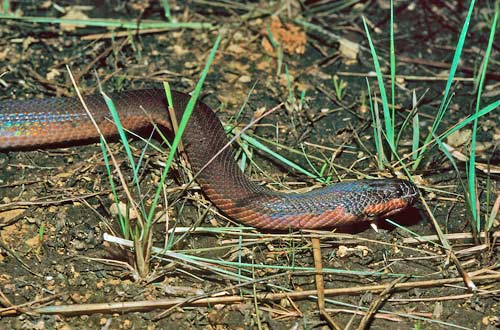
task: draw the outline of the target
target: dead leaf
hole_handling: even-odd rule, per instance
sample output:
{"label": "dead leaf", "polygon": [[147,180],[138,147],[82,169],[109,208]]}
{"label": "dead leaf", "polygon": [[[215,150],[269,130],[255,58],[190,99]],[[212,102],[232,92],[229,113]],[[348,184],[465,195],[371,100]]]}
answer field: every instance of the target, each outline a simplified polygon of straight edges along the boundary
{"label": "dead leaf", "polygon": [[251,77],[247,75],[243,75],[238,78],[238,82],[243,83],[248,83],[252,81]]}
{"label": "dead leaf", "polygon": [[456,148],[465,144],[471,140],[472,132],[470,129],[463,129],[465,130],[460,130],[455,132],[446,138],[446,143],[449,145]]}
{"label": "dead leaf", "polygon": [[228,46],[226,50],[227,52],[237,54],[243,54],[247,52],[244,48],[237,44],[232,44]]}
{"label": "dead leaf", "polygon": [[51,69],[46,75],[46,79],[49,81],[54,81],[56,77],[57,77],[62,73],[59,70],[55,69]]}
{"label": "dead leaf", "polygon": [[23,208],[19,208],[21,209],[14,209],[1,212],[0,213],[0,223],[7,223],[11,220],[17,217],[22,214],[27,210]]}
{"label": "dead leaf", "polygon": [[124,202],[119,202],[119,206],[115,203],[112,204],[109,209],[110,213],[114,216],[117,216],[119,213],[123,216],[129,215],[128,216],[129,219],[137,219],[137,215],[135,211],[131,208],[130,207],[127,211],[127,206]]}
{"label": "dead leaf", "polygon": [[172,48],[174,54],[180,56],[182,56],[188,53],[189,51],[181,46],[176,44]]}
{"label": "dead leaf", "polygon": [[359,44],[344,38],[341,38],[339,41],[340,44],[339,49],[340,55],[341,55],[343,59],[345,64],[348,65],[356,64],[357,62],[357,58],[359,51]]}
{"label": "dead leaf", "polygon": [[25,241],[25,244],[33,248],[34,247],[36,247],[40,246],[40,240],[39,235],[37,235],[30,238]]}
{"label": "dead leaf", "polygon": [[[71,20],[86,20],[90,18],[81,10],[85,9],[80,6],[77,6],[73,7],[69,7],[65,15],[61,17],[62,19]],[[77,25],[73,24],[61,23],[61,30],[66,31],[72,31],[77,30],[75,29],[79,27],[83,27],[86,25]]]}

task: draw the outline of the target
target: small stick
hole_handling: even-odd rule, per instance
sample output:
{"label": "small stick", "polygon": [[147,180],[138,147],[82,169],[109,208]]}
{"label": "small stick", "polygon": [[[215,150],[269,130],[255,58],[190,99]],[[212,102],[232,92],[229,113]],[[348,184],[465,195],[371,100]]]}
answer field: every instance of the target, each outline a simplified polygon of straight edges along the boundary
{"label": "small stick", "polygon": [[[197,299],[193,299],[193,297],[173,299],[161,299],[153,301],[132,301],[88,304],[72,305],[57,305],[35,308],[32,311],[36,313],[43,314],[78,315],[98,313],[119,313],[143,311],[148,311],[156,309],[165,309],[180,304],[185,307],[188,306],[212,306],[216,304],[228,304],[241,303],[250,298],[247,296],[231,295],[233,296],[212,297]],[[400,291],[415,288],[424,288],[440,286],[464,282],[462,277],[456,278],[442,279],[401,283],[393,284],[393,291]],[[382,292],[392,284],[382,284],[380,285],[359,286],[347,288],[340,288],[324,289],[325,296],[334,296],[360,294],[368,292]],[[257,295],[257,300],[262,301],[279,301],[283,299],[308,299],[312,296],[317,296],[317,290],[274,293],[262,293]],[[476,282],[487,281],[496,281],[500,280],[500,274],[491,274],[493,275],[472,276],[472,280]],[[4,315],[0,311],[0,317]]]}
{"label": "small stick", "polygon": [[320,241],[319,237],[312,237],[312,244],[314,264],[316,272],[315,273],[315,278],[316,288],[318,299],[318,308],[321,316],[326,320],[330,327],[336,330],[341,330],[342,328],[335,321],[326,311],[325,306],[324,282],[323,277],[322,258],[321,254]]}

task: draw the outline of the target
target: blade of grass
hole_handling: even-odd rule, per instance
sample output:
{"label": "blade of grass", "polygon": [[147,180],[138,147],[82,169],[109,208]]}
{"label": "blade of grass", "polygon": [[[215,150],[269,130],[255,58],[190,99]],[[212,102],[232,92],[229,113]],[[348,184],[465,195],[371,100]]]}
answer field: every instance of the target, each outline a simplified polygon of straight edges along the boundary
{"label": "blade of grass", "polygon": [[95,19],[87,18],[89,19],[66,19],[50,17],[41,17],[17,16],[10,14],[0,14],[0,19],[20,20],[35,23],[60,24],[84,26],[88,26],[112,28],[122,28],[135,30],[168,28],[173,29],[212,29],[213,25],[209,23],[191,22],[174,22],[152,21],[126,21],[114,19],[107,19],[103,18]]}
{"label": "blade of grass", "polygon": [[126,134],[120,119],[120,117],[112,99],[106,95],[106,93],[102,90],[100,90],[101,95],[102,95],[109,110],[111,114],[113,121],[116,126],[120,139],[124,148],[129,161],[129,163],[132,168],[134,175],[135,179],[137,172],[137,168]]}
{"label": "blade of grass", "polygon": [[249,135],[242,133],[240,137],[254,147],[268,154],[277,159],[281,162],[301,173],[320,182],[324,180],[317,175],[313,173],[308,171],[299,165],[291,161],[279,154],[275,152],[268,147]]}
{"label": "blade of grass", "polygon": [[146,220],[146,226],[150,226],[154,215],[155,207],[157,205],[162,189],[162,187],[165,181],[178,146],[181,140],[182,135],[189,119],[193,111],[200,92],[213,60],[221,40],[221,35],[219,34],[213,46],[198,82],[187,105],[179,126],[178,131],[175,135],[169,155],[161,176],[151,207],[150,211]]}
{"label": "blade of grass", "polygon": [[[487,114],[500,107],[500,100],[497,100],[481,109],[478,113],[476,113],[452,126],[452,127],[445,132],[438,137],[443,140],[449,136],[472,122],[477,118],[479,118]],[[420,147],[420,151],[424,148],[431,148],[438,143],[434,137],[427,141]]]}
{"label": "blade of grass", "polygon": [[128,220],[122,213],[119,204],[118,194],[115,183],[113,179],[111,164],[109,163],[109,159],[106,147],[101,135],[100,140],[100,144],[101,150],[103,157],[108,179],[111,189],[114,203],[117,207],[118,215],[119,222],[121,227],[122,233],[127,240],[130,236],[130,228]]}
{"label": "blade of grass", "polygon": [[164,9],[164,14],[168,21],[170,22],[174,22],[174,21],[171,15],[170,7],[168,1],[169,0],[162,0],[162,4]]}
{"label": "blade of grass", "polygon": [[[435,136],[434,137],[435,139],[439,147],[439,148],[445,155],[448,159],[452,165],[454,169],[457,174],[457,177],[460,184],[465,195],[464,198],[466,205],[467,210],[471,210],[469,194],[466,185],[463,181],[460,174],[460,171],[457,164],[456,165],[455,159],[446,146],[439,137]],[[441,236],[438,235],[440,238],[441,240]]]}
{"label": "blade of grass", "polygon": [[[413,91],[412,100],[412,108],[410,112],[406,117],[402,124],[397,136],[395,145],[398,146],[403,133],[405,131],[411,120],[413,120],[415,116],[418,116],[418,106],[420,102],[425,96],[427,94],[428,90],[426,90],[418,100],[416,96],[415,91]],[[413,122],[412,127],[414,129],[413,134],[413,139],[417,138],[417,142],[413,141],[417,146],[414,150],[418,150],[420,131],[419,127],[415,127]],[[415,131],[416,128],[416,133]]]}
{"label": "blade of grass", "polygon": [[365,78],[367,85],[367,90],[369,98],[370,110],[372,118],[373,124],[374,135],[374,140],[377,153],[377,161],[379,170],[383,170],[384,166],[383,164],[386,162],[385,153],[384,155],[383,147],[381,129],[380,119],[379,115],[378,106],[375,101],[375,104],[372,99],[371,90],[368,78]]}
{"label": "blade of grass", "polygon": [[[500,107],[500,100],[498,100],[494,102],[485,107],[478,112],[471,116],[458,123],[453,127],[446,132],[441,136],[441,139],[445,139],[445,138],[459,130],[470,123],[479,118]],[[427,146],[429,145],[428,143]]]}
{"label": "blade of grass", "polygon": [[396,150],[395,146],[394,133],[394,126],[393,119],[389,110],[388,102],[383,80],[383,76],[381,70],[377,54],[372,41],[366,21],[363,15],[362,19],[369,44],[376,73],[380,94],[382,102],[384,117],[385,129],[385,133],[387,136],[387,141],[392,150]]}
{"label": "blade of grass", "polygon": [[394,33],[394,9],[393,0],[391,0],[390,3],[390,64],[391,86],[391,100],[392,110],[391,117],[394,124],[395,116],[395,83],[396,69],[395,56]]}
{"label": "blade of grass", "polygon": [[[469,164],[469,169],[468,176],[470,205],[474,221],[476,225],[477,232],[481,232],[480,209],[476,207],[477,203],[476,178],[475,168],[476,146],[478,119],[477,117],[473,122],[472,138],[471,142]],[[498,6],[497,8],[492,25],[490,30],[490,34],[488,44],[483,62],[483,66],[480,75],[479,85],[477,95],[475,113],[478,114],[481,101],[481,97],[488,64],[495,35],[496,26],[498,17]]]}
{"label": "blade of grass", "polygon": [[[419,146],[420,138],[420,125],[418,111],[416,111],[412,121],[413,132],[412,143],[412,160],[416,160]],[[414,89],[413,94],[413,101],[414,107],[416,104],[416,94]]]}
{"label": "blade of grass", "polygon": [[2,12],[4,13],[8,13],[10,10],[10,0],[3,0],[2,3]]}
{"label": "blade of grass", "polygon": [[451,97],[449,98],[451,87],[459,62],[464,43],[466,38],[471,16],[473,11],[474,7],[475,0],[471,0],[467,16],[465,21],[459,38],[450,69],[446,85],[445,90],[441,104],[437,114],[430,131],[426,138],[423,148],[421,149],[417,158],[413,166],[414,171],[419,165],[421,161],[427,150],[426,146],[433,137],[437,130],[442,119],[448,108],[448,105],[451,100]]}
{"label": "blade of grass", "polygon": [[[128,160],[133,172],[132,185],[134,185],[140,197],[141,193],[141,187],[139,183],[139,173],[140,166],[138,165],[142,158],[146,150],[144,149],[138,163],[136,165],[129,142],[127,138],[126,132],[121,122],[120,117],[112,99],[107,96],[99,85],[99,89],[111,114],[113,122],[115,125],[119,135],[121,143],[125,150]],[[134,203],[141,211],[144,215],[145,209],[144,205],[141,198],[137,206],[133,200],[129,200],[130,203]]]}
{"label": "blade of grass", "polygon": [[[107,149],[108,152],[106,153],[112,161],[113,165],[117,170],[117,174],[123,187],[129,201],[133,201],[132,195],[126,185],[126,181],[120,170],[117,162],[113,155],[110,151],[109,147],[99,127],[86,104],[84,99],[79,90],[74,76],[68,65],[66,65],[67,70],[72,83],[74,88],[81,103],[85,111],[88,115],[93,125],[99,134],[102,143],[102,147]],[[133,202],[131,206],[137,214],[137,221],[142,228],[143,224],[143,220],[136,206]],[[111,175],[111,170],[107,172]],[[102,91],[100,85],[99,87]]]}

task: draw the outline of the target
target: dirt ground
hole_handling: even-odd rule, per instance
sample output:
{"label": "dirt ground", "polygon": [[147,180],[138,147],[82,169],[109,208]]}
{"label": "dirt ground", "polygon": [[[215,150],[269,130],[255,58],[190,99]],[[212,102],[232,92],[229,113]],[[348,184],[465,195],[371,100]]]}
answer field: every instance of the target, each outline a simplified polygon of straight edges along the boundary
{"label": "dirt ground", "polygon": [[[99,143],[54,149],[1,151],[0,156],[0,329],[326,329],[330,328],[411,329],[494,329],[500,326],[499,215],[488,233],[476,233],[463,188],[468,169],[463,159],[470,151],[470,124],[444,142],[453,147],[453,164],[438,147],[431,148],[416,169],[411,169],[412,123],[403,130],[397,149],[426,201],[394,218],[402,227],[379,221],[380,232],[358,227],[335,231],[261,232],[240,225],[223,216],[206,200],[196,184],[182,190],[189,177],[177,161],[165,185],[166,196],[156,212],[161,215],[153,230],[153,245],[164,251],[152,258],[149,276],[138,280],[131,248],[105,240],[105,234],[121,237],[120,226],[112,210],[113,196]],[[331,182],[364,178],[405,176],[397,160],[380,170],[377,165],[367,83],[382,109],[376,77],[365,78],[375,69],[362,22],[365,17],[385,75],[389,73],[389,1],[357,2],[340,8],[339,2],[319,1],[169,1],[171,13],[177,22],[195,22],[207,24],[202,28],[109,29],[92,25],[80,26],[0,19],[0,100],[75,95],[66,67],[70,68],[83,94],[98,92],[98,80],[107,92],[161,86],[166,80],[174,90],[192,92],[218,35],[222,39],[200,95],[224,123],[242,128],[263,111],[284,103],[279,109],[245,132],[280,154],[312,172],[324,170]],[[420,139],[422,144],[441,104],[452,57],[469,7],[462,2],[395,2],[395,38],[397,73],[395,104],[397,129],[412,112],[413,92],[418,100]],[[452,91],[454,95],[437,133],[443,132],[475,112],[478,71],[482,63],[494,14],[494,3],[476,3]],[[131,23],[166,20],[159,1],[110,1],[11,2],[10,11],[26,17],[107,18]],[[489,218],[500,191],[500,124],[498,108],[480,118],[477,140],[477,187],[481,221]],[[256,181],[277,190],[300,191],[319,183],[253,146],[243,143],[252,160],[244,171]],[[134,156],[142,158],[140,171],[141,199],[152,200],[169,151],[165,145],[155,141],[160,151],[145,147],[142,141],[131,138]],[[493,47],[481,101],[481,108],[500,99],[499,42]],[[321,315],[317,300],[318,282],[313,255],[314,237],[320,237],[326,312],[333,320]],[[133,174],[122,145],[116,142],[111,147],[128,181]],[[468,290],[464,278],[471,278],[478,290]],[[443,246],[436,228],[448,239],[450,247]],[[414,241],[413,236],[429,237],[425,243]],[[118,188],[119,199],[126,201],[124,189]],[[390,78],[385,78],[386,90],[390,96]],[[74,306],[68,310],[56,309],[63,305]],[[167,230],[176,227],[179,231],[167,234]],[[372,287],[384,284],[386,291]]]}

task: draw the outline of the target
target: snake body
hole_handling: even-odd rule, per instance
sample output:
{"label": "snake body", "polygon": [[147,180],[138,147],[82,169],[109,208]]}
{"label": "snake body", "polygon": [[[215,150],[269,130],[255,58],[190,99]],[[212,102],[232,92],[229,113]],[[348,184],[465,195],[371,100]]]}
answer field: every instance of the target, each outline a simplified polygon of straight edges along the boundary
{"label": "snake body", "polygon": [[[207,197],[221,210],[230,217],[244,224],[264,229],[311,229],[340,227],[395,214],[414,204],[418,197],[418,190],[410,181],[398,179],[364,180],[337,183],[302,194],[275,192],[255,183],[242,173],[234,159],[234,152],[231,147],[220,151],[227,143],[226,134],[219,120],[211,109],[202,102],[198,101],[182,137],[183,145],[194,173],[200,172],[197,179]],[[98,139],[98,134],[88,115],[77,98],[55,97],[46,99],[10,100],[0,102],[0,150],[11,150],[81,142]],[[118,111],[122,125],[133,132],[151,128],[151,122],[168,130],[172,129],[164,90],[146,89],[115,93],[110,96]],[[104,136],[116,135],[116,128],[101,95],[90,95],[83,98]],[[178,92],[171,92],[177,119],[181,117],[191,96]],[[209,162],[218,152],[219,154],[213,161]]]}

